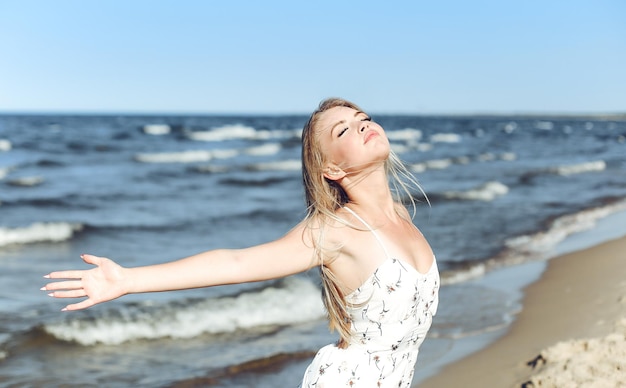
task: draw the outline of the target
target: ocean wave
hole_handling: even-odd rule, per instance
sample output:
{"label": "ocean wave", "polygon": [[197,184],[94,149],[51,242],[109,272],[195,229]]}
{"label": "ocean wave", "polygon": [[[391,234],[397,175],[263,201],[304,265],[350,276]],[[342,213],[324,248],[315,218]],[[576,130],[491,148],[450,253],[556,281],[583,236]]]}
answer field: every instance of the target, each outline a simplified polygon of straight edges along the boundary
{"label": "ocean wave", "polygon": [[445,192],[441,195],[446,199],[467,200],[491,201],[496,198],[508,193],[509,189],[507,186],[497,181],[490,181],[475,188],[465,191],[451,191]]}
{"label": "ocean wave", "polygon": [[231,168],[227,166],[221,165],[215,165],[209,164],[211,165],[203,165],[195,166],[190,170],[200,173],[206,173],[210,174],[225,173],[231,171]]}
{"label": "ocean wave", "polygon": [[14,178],[7,181],[7,185],[8,184],[12,186],[23,187],[30,187],[37,186],[43,183],[44,182],[44,178],[39,176],[30,176],[26,177]]}
{"label": "ocean wave", "polygon": [[487,162],[500,160],[505,161],[512,161],[516,160],[517,156],[515,153],[510,152],[506,152],[498,155],[491,153],[485,153],[477,155],[473,157],[469,156],[459,156],[452,158],[447,158],[428,160],[422,162],[414,163],[409,165],[410,170],[417,173],[423,172],[427,170],[440,170],[448,168],[454,165],[466,165],[472,162]]}
{"label": "ocean wave", "polygon": [[606,162],[602,160],[598,160],[594,161],[591,161],[580,163],[557,166],[535,170],[524,173],[520,178],[520,182],[530,182],[535,178],[544,175],[553,175],[566,176],[594,172],[600,172],[606,170]]}
{"label": "ocean wave", "polygon": [[203,150],[188,150],[190,151],[158,153],[142,153],[135,155],[135,160],[142,163],[190,163],[195,162],[208,161],[213,158],[211,151]]}
{"label": "ocean wave", "polygon": [[246,166],[246,169],[252,171],[301,171],[301,161],[298,159],[292,159],[290,160],[285,160],[270,162],[259,163],[253,164]]}
{"label": "ocean wave", "polygon": [[58,242],[68,240],[73,237],[74,233],[83,230],[83,224],[73,224],[62,222],[56,223],[34,223],[27,227],[19,228],[10,228],[0,227],[0,247],[12,244],[25,244],[43,242]]}
{"label": "ocean wave", "polygon": [[386,135],[389,140],[398,141],[414,142],[421,139],[423,134],[421,130],[410,128],[400,130],[388,131],[387,130]]}
{"label": "ocean wave", "polygon": [[471,262],[467,262],[457,263],[454,269],[441,272],[441,285],[447,285],[461,283],[474,279],[479,278],[486,274],[488,270],[486,261],[473,261]]}
{"label": "ocean wave", "polygon": [[95,318],[73,317],[57,323],[49,323],[44,326],[45,331],[60,340],[75,342],[86,346],[98,344],[113,345],[131,341],[165,338],[191,338],[205,334],[221,334],[267,326],[283,326],[307,322],[321,318],[325,315],[320,297],[320,290],[309,280],[292,276],[274,285],[258,291],[245,292],[237,296],[216,298],[185,303],[172,303],[159,307],[155,306],[127,307],[120,311],[99,313]]}
{"label": "ocean wave", "polygon": [[10,172],[13,169],[9,167],[0,167],[0,180],[5,178]]}
{"label": "ocean wave", "polygon": [[8,140],[4,139],[0,139],[0,152],[4,152],[8,151],[12,149],[12,143]]}
{"label": "ocean wave", "polygon": [[570,235],[591,229],[595,226],[598,220],[617,212],[626,211],[626,200],[604,206],[585,210],[574,214],[566,215],[557,218],[550,222],[548,228],[544,231],[537,233],[510,238],[505,241],[505,246],[517,252],[522,252],[528,254],[532,254],[541,253],[549,251]]}
{"label": "ocean wave", "polygon": [[293,181],[293,178],[288,176],[271,176],[269,177],[265,176],[260,178],[258,177],[251,177],[245,178],[231,177],[225,178],[220,180],[220,184],[242,187],[267,187],[275,184],[279,184],[285,182],[289,182]]}
{"label": "ocean wave", "polygon": [[185,136],[191,140],[198,141],[204,141],[213,142],[238,139],[255,139],[257,135],[257,131],[252,127],[239,124],[234,124],[215,128],[208,131],[186,131]]}
{"label": "ocean wave", "polygon": [[549,172],[564,176],[589,172],[602,171],[606,169],[606,165],[605,161],[599,160],[595,161],[591,161],[577,164],[557,166],[548,170]]}
{"label": "ocean wave", "polygon": [[135,161],[142,163],[188,163],[205,162],[214,159],[226,159],[233,158],[241,154],[253,156],[261,156],[274,155],[280,152],[282,146],[277,143],[269,143],[258,146],[246,148],[240,150],[236,149],[195,150],[190,150],[178,152],[144,153],[135,154]]}
{"label": "ocean wave", "polygon": [[397,154],[401,154],[406,153],[412,150],[412,147],[409,147],[409,146],[396,143],[390,143],[390,146],[394,153],[395,152]]}
{"label": "ocean wave", "polygon": [[255,135],[255,140],[282,139],[288,139],[301,138],[302,129],[293,129],[291,130],[257,130],[256,137]]}
{"label": "ocean wave", "polygon": [[542,130],[548,131],[553,129],[554,127],[554,123],[550,121],[538,121],[536,122],[535,123],[535,128]]}
{"label": "ocean wave", "polygon": [[461,135],[453,133],[438,133],[430,136],[430,140],[433,144],[438,142],[443,143],[457,143],[461,142],[462,138]]}
{"label": "ocean wave", "polygon": [[460,262],[455,263],[453,268],[443,271],[441,275],[442,285],[460,283],[479,277],[490,271],[501,267],[521,264],[528,261],[549,259],[555,255],[554,248],[571,235],[592,229],[597,223],[601,219],[616,213],[626,211],[626,200],[622,199],[603,206],[583,210],[579,212],[558,217],[551,221],[544,230],[533,233],[512,237],[505,241],[503,250],[495,256],[485,260]]}
{"label": "ocean wave", "polygon": [[212,158],[217,159],[229,159],[237,156],[241,153],[238,150],[234,149],[219,149],[215,150],[212,150],[211,153]]}
{"label": "ocean wave", "polygon": [[11,339],[11,335],[7,333],[0,333],[0,362],[8,357],[8,351],[6,346],[10,339]]}
{"label": "ocean wave", "polygon": [[142,131],[147,134],[152,135],[165,135],[170,133],[171,132],[171,128],[169,125],[165,124],[147,124],[142,127]]}
{"label": "ocean wave", "polygon": [[246,155],[259,156],[274,155],[281,151],[281,145],[277,143],[268,143],[259,146],[247,148],[243,151]]}
{"label": "ocean wave", "polygon": [[[442,338],[457,339],[492,331],[507,326],[512,320],[515,314],[520,311],[521,305],[511,299],[511,293],[470,283],[468,284],[461,284],[451,287],[445,287],[440,290],[440,297],[449,300],[455,300],[454,304],[443,310],[438,311],[437,317],[428,335],[434,338]],[[475,307],[468,310],[467,305]]]}
{"label": "ocean wave", "polygon": [[207,131],[195,131],[187,130],[183,132],[188,139],[196,141],[213,142],[242,139],[245,140],[258,140],[281,139],[300,138],[302,129],[282,130],[258,130],[252,127],[239,124],[235,124],[214,128]]}

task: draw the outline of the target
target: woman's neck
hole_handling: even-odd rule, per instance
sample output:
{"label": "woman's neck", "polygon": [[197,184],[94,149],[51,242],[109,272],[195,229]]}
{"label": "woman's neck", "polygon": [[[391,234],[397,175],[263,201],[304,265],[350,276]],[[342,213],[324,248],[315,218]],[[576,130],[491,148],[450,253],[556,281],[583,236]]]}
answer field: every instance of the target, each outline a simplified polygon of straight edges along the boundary
{"label": "woman's neck", "polygon": [[370,214],[377,218],[384,215],[388,218],[393,218],[397,215],[394,200],[388,182],[386,174],[381,169],[362,176],[351,178],[346,177],[342,180],[341,184],[350,199],[349,207],[362,214]]}

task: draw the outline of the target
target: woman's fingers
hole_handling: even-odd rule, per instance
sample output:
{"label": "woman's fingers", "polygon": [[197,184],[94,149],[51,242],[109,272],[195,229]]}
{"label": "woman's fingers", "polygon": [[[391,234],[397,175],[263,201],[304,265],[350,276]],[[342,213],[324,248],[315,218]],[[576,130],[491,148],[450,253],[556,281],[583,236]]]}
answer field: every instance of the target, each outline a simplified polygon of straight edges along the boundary
{"label": "woman's fingers", "polygon": [[57,298],[74,298],[83,297],[87,296],[87,295],[84,289],[74,289],[72,290],[65,290],[55,291],[48,293],[49,296]]}
{"label": "woman's fingers", "polygon": [[78,303],[67,305],[64,309],[63,307],[62,311],[71,311],[85,309],[94,305],[94,304],[89,298]]}
{"label": "woman's fingers", "polygon": [[44,286],[41,290],[44,291],[67,290],[83,289],[82,281],[78,280],[71,280],[69,281],[65,281],[49,283]]}
{"label": "woman's fingers", "polygon": [[68,271],[58,271],[52,272],[47,275],[43,276],[46,278],[55,279],[82,279],[84,272],[85,274],[85,270],[70,270]]}
{"label": "woman's fingers", "polygon": [[67,305],[62,311],[78,310],[87,308],[99,303],[119,297],[122,293],[118,291],[114,292],[110,292],[111,286],[115,286],[114,282],[118,280],[114,277],[119,266],[107,258],[86,254],[80,256],[86,263],[94,265],[96,267],[88,270],[76,270],[56,271],[44,276],[45,278],[59,280],[47,284],[40,289],[43,291],[49,291],[48,295],[55,298],[76,298],[87,297],[87,299],[74,304]]}
{"label": "woman's fingers", "polygon": [[[64,271],[58,271],[52,272],[44,276],[45,278],[58,279],[82,279],[86,270],[68,270]],[[105,258],[92,255],[88,254],[82,254],[81,257],[86,263],[91,264],[96,266],[100,266],[102,262]]]}
{"label": "woman's fingers", "polygon": [[86,263],[98,266],[101,265],[102,260],[105,259],[105,258],[92,255],[88,254],[82,254],[81,257]]}

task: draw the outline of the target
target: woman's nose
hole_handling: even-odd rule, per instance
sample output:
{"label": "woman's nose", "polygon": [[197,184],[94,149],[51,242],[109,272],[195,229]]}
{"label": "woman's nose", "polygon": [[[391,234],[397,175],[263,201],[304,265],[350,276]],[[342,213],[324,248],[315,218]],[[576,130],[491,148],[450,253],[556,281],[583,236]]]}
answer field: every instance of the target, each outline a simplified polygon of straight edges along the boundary
{"label": "woman's nose", "polygon": [[363,123],[360,128],[360,132],[364,132],[367,127],[367,122],[363,122]]}

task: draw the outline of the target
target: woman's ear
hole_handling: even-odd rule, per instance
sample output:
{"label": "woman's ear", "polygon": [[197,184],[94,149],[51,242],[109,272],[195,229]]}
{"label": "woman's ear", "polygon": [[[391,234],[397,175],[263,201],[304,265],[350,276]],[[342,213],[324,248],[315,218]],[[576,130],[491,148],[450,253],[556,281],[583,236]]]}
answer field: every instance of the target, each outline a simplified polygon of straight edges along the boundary
{"label": "woman's ear", "polygon": [[337,181],[345,177],[346,173],[340,168],[334,165],[330,166],[329,166],[324,169],[324,177],[332,181]]}

